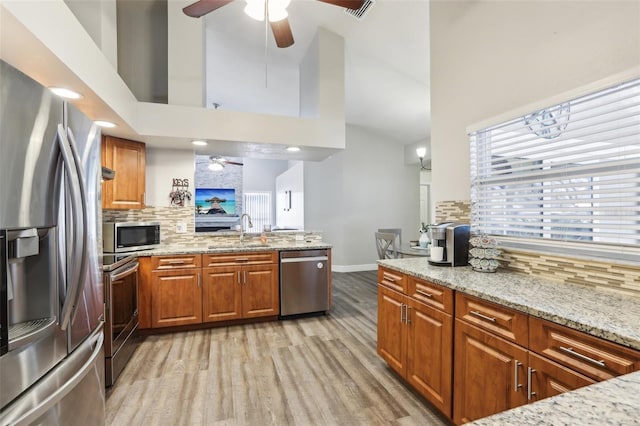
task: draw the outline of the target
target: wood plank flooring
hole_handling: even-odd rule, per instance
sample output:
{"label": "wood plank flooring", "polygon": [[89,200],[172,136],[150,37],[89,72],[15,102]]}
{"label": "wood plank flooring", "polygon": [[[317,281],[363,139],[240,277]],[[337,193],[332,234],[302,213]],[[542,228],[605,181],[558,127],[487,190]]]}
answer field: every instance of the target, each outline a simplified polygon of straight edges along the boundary
{"label": "wood plank flooring", "polygon": [[447,425],[447,421],[433,411],[425,401],[408,389],[376,354],[377,293],[375,272],[333,273],[333,309],[329,315],[248,325],[214,328],[205,330],[148,336],[140,346],[116,383],[107,393],[107,424],[116,425],[401,425]]}

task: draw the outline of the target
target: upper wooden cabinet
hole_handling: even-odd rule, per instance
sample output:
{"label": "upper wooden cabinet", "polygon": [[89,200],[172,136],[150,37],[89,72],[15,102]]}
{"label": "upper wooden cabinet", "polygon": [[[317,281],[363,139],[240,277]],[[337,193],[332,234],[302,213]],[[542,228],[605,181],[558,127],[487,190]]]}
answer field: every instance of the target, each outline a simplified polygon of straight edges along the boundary
{"label": "upper wooden cabinet", "polygon": [[116,174],[114,180],[104,181],[102,187],[102,207],[106,209],[141,209],[145,207],[145,186],[146,152],[144,143],[108,136],[102,136],[102,166],[115,170]]}

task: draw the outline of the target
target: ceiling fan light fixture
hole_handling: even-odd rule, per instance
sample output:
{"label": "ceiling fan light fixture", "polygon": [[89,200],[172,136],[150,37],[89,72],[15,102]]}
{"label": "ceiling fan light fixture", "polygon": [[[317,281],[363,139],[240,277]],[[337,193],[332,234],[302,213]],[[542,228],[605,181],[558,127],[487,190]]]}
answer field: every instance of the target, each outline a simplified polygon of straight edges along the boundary
{"label": "ceiling fan light fixture", "polygon": [[[269,9],[268,13],[270,22],[275,22],[280,21],[288,17],[286,9],[290,3],[290,0],[269,0],[268,5]],[[247,5],[245,6],[244,11],[250,18],[260,21],[264,21],[265,17],[265,0],[246,0]]]}
{"label": "ceiling fan light fixture", "polygon": [[208,165],[208,169],[212,171],[217,172],[221,171],[224,169],[224,165],[221,162],[213,161]]}

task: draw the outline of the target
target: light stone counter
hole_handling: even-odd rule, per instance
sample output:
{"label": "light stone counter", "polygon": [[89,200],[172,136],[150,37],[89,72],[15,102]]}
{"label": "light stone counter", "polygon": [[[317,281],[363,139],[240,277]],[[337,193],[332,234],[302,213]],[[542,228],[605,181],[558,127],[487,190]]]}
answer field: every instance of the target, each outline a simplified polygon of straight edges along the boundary
{"label": "light stone counter", "polygon": [[429,265],[426,259],[417,258],[380,260],[379,264],[398,271],[419,277],[458,291],[490,301],[599,337],[636,349],[640,351],[640,298],[625,295],[576,284],[561,283],[533,276],[500,270],[494,273],[475,272],[469,267],[441,267]]}
{"label": "light stone counter", "polygon": [[330,249],[332,246],[321,241],[314,240],[310,242],[303,241],[301,242],[276,242],[263,245],[259,242],[252,242],[242,245],[239,243],[231,245],[225,244],[218,245],[214,244],[206,246],[193,246],[189,247],[178,245],[173,245],[161,246],[157,249],[147,250],[137,252],[138,257],[164,255],[172,255],[202,253],[206,254],[225,253],[250,252],[271,251],[303,250],[314,249]]}
{"label": "light stone counter", "polygon": [[[636,349],[640,351],[640,298],[622,295],[581,285],[561,283],[532,276],[499,270],[495,273],[482,273],[473,271],[470,267],[438,267],[429,265],[427,259],[393,259],[378,261],[381,265],[400,272],[419,277],[458,291],[490,301]],[[470,423],[477,425],[640,425],[640,372],[635,372],[507,411]]]}
{"label": "light stone counter", "polygon": [[633,373],[622,376],[539,401],[468,423],[475,426],[511,425],[516,426],[576,425],[585,426],[624,425],[640,425],[640,371]]}

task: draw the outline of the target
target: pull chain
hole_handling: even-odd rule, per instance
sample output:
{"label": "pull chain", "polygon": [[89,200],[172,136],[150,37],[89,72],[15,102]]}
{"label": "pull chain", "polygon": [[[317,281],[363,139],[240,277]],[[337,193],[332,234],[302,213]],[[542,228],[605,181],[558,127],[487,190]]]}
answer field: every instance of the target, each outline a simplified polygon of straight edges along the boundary
{"label": "pull chain", "polygon": [[269,0],[265,0],[264,4],[265,10],[265,51],[264,55],[265,67],[265,89],[269,88],[268,87],[268,35],[269,19],[268,6]]}

